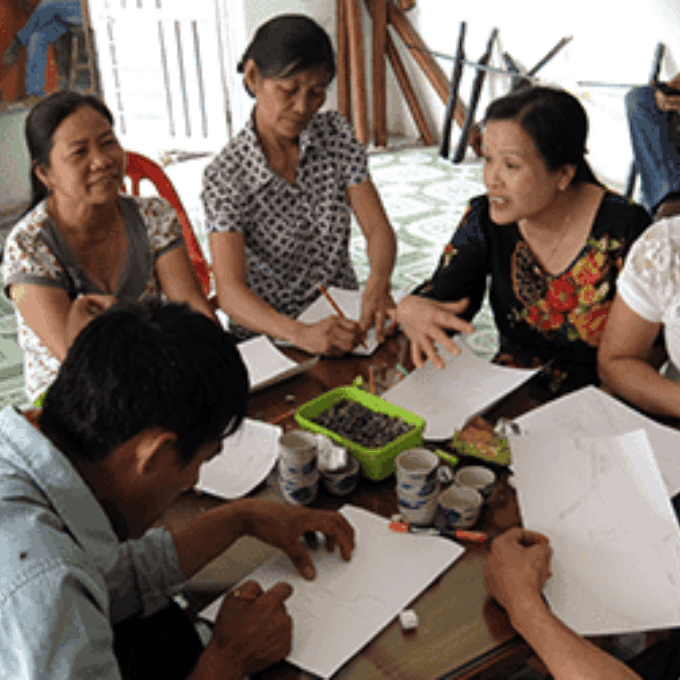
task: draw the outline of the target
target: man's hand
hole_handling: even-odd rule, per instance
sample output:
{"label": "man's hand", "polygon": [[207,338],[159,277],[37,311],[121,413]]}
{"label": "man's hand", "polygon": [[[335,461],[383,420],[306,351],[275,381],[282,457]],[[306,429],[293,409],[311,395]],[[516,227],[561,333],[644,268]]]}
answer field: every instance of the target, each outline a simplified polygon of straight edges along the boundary
{"label": "man's hand", "polygon": [[291,650],[292,638],[292,619],[288,614],[284,603],[291,595],[294,589],[287,583],[278,583],[265,593],[255,581],[248,581],[225,597],[215,622],[213,637],[206,651],[224,661],[240,673],[240,677],[255,673],[287,657]]}
{"label": "man's hand", "polygon": [[668,82],[668,86],[677,90],[678,90],[678,94],[672,94],[668,95],[655,88],[654,94],[657,105],[661,111],[680,111],[680,74],[678,74]]}
{"label": "man's hand", "polygon": [[307,549],[301,540],[305,533],[319,531],[325,535],[327,551],[332,552],[338,544],[343,559],[348,562],[354,548],[354,530],[350,523],[338,512],[312,509],[266,502],[254,501],[243,508],[244,529],[246,533],[284,551],[289,556],[296,568],[303,577],[311,580],[317,576],[313,561]]}
{"label": "man's hand", "polygon": [[485,580],[488,591],[506,610],[511,619],[520,607],[532,605],[541,600],[541,595],[545,582],[551,577],[550,564],[551,551],[547,537],[539,533],[524,530],[520,528],[512,528],[494,540],[485,569]]}
{"label": "man's hand", "polygon": [[361,317],[358,324],[364,334],[375,325],[377,342],[382,344],[386,334],[392,333],[397,326],[393,319],[386,330],[385,323],[392,316],[391,311],[397,308],[390,292],[391,287],[390,280],[369,277],[361,301]]}

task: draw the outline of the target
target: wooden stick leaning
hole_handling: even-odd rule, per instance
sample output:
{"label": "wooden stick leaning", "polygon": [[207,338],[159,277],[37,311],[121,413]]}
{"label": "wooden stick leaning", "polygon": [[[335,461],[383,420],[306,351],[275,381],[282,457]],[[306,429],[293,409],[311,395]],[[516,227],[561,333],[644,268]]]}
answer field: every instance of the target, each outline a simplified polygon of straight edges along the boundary
{"label": "wooden stick leaning", "polygon": [[348,122],[351,122],[351,105],[350,78],[347,23],[346,14],[347,10],[346,5],[346,0],[337,0],[337,87],[338,109],[341,114],[346,118]]}
{"label": "wooden stick leaning", "polygon": [[349,53],[351,76],[353,117],[356,135],[363,145],[367,145],[369,141],[367,110],[367,99],[365,77],[365,67],[363,43],[361,7],[358,0],[346,0],[346,13],[349,42]]}
{"label": "wooden stick leaning", "polygon": [[387,0],[373,0],[372,11],[372,59],[373,127],[376,148],[384,148],[387,144],[386,95],[386,53],[387,31]]}

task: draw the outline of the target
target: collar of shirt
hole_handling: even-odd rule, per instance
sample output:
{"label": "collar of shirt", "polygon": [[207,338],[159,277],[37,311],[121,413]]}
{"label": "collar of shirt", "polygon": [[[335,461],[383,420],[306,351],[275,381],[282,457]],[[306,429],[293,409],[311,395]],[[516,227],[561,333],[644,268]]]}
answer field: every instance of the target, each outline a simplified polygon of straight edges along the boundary
{"label": "collar of shirt", "polygon": [[[246,184],[256,191],[263,187],[272,181],[280,178],[272,169],[267,160],[256,134],[254,121],[255,107],[243,129],[243,137],[247,144],[247,148],[252,160],[252,167],[245,169],[245,178]],[[305,129],[301,132],[299,141],[300,153],[298,167],[302,164],[303,158],[314,145],[314,133],[315,115]]]}
{"label": "collar of shirt", "polygon": [[64,455],[24,417],[12,407],[5,407],[0,413],[0,442],[5,445],[0,448],[0,458],[10,463],[34,481],[41,494],[53,506],[71,534],[84,550],[102,560],[104,568],[115,563],[119,541],[106,514],[80,475]]}

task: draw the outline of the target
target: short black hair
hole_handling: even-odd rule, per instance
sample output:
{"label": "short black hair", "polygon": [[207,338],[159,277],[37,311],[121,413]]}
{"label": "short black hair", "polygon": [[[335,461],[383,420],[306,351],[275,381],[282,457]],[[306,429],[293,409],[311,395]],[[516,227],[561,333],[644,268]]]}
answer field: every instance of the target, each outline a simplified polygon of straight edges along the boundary
{"label": "short black hair", "polygon": [[[272,18],[259,27],[237,66],[237,71],[243,74],[247,60],[253,59],[261,75],[265,78],[285,77],[311,69],[325,69],[328,74],[328,84],[332,81],[336,73],[336,66],[333,48],[329,37],[325,30],[309,17],[304,15],[286,14]],[[247,93],[254,95],[246,86]]]}
{"label": "short black hair", "polygon": [[492,121],[516,120],[533,140],[546,165],[550,170],[555,171],[566,164],[575,165],[577,170],[572,183],[588,182],[595,184],[599,183],[585,158],[588,129],[588,121],[586,112],[576,97],[567,91],[558,88],[539,86],[523,86],[517,90],[495,100],[486,109],[485,123]]}
{"label": "short black hair", "polygon": [[33,167],[34,163],[48,167],[50,154],[53,144],[53,135],[55,131],[64,120],[82,106],[89,106],[97,111],[112,125],[114,121],[112,114],[106,105],[95,96],[87,95],[72,91],[66,91],[53,94],[40,101],[31,110],[26,120],[25,127],[25,136],[31,159],[30,179],[31,183],[31,200],[27,213],[31,210],[47,196],[48,191],[44,184],[38,179]]}
{"label": "short black hair", "polygon": [[246,411],[249,383],[246,367],[230,335],[214,322],[187,305],[150,300],[142,302],[117,304],[90,322],[76,338],[52,386],[48,389],[39,423],[42,431],[65,448],[65,452],[77,459],[93,462],[102,461],[116,448],[145,430],[158,427],[176,434],[178,455],[187,464],[203,445],[233,433],[240,425]]}

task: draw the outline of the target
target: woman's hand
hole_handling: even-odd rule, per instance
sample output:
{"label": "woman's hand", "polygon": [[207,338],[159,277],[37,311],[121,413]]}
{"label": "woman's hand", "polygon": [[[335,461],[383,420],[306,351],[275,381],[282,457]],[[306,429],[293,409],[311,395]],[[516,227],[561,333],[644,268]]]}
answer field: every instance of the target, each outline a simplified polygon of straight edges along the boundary
{"label": "woman's hand", "polygon": [[393,319],[386,330],[385,325],[387,320],[392,318],[392,313],[396,306],[391,294],[391,283],[389,278],[384,279],[369,277],[361,301],[361,317],[358,325],[365,334],[371,327],[375,326],[378,343],[383,343],[386,334],[392,333],[397,326]]}
{"label": "woman's hand", "polygon": [[411,357],[416,368],[422,368],[428,358],[437,368],[445,368],[445,360],[436,352],[435,343],[439,344],[453,354],[459,355],[461,351],[445,331],[452,330],[468,333],[472,333],[475,327],[457,315],[466,309],[469,303],[468,299],[451,302],[442,302],[410,294],[402,300],[396,310],[396,320],[411,342]]}
{"label": "woman's hand", "polygon": [[352,351],[363,339],[364,333],[358,323],[350,319],[337,316],[331,316],[312,324],[302,324],[292,341],[294,345],[312,354],[321,354],[329,356],[346,354]]}
{"label": "woman's hand", "polygon": [[524,530],[516,527],[509,530],[494,540],[485,569],[485,580],[488,591],[506,610],[511,617],[518,608],[539,601],[545,582],[551,577],[550,562],[552,552],[547,537],[539,533]]}

